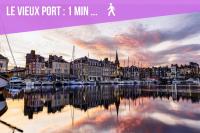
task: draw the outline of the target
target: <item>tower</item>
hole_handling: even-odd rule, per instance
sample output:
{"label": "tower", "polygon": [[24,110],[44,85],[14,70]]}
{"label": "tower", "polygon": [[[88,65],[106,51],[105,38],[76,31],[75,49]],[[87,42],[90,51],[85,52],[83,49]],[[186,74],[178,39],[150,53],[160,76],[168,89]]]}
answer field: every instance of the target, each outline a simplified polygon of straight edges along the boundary
{"label": "tower", "polygon": [[118,68],[120,65],[118,57],[118,53],[116,49],[116,53],[115,64]]}

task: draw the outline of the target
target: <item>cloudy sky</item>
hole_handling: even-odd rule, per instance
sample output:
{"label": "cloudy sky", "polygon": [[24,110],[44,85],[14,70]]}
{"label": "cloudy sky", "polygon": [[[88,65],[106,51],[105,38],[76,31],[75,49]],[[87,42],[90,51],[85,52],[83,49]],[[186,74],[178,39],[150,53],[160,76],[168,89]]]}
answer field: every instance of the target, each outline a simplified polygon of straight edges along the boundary
{"label": "cloudy sky", "polygon": [[[200,63],[200,13],[194,13],[192,14],[186,14],[158,17],[124,21],[91,25],[83,26],[71,27],[56,29],[38,31],[19,33],[7,35],[13,50],[16,61],[19,66],[24,66],[25,62],[25,55],[32,49],[36,50],[36,53],[41,55],[47,58],[49,54],[55,54],[63,57],[68,61],[70,61],[72,56],[72,50],[74,44],[75,46],[75,56],[76,58],[89,55],[91,58],[100,59],[107,57],[113,61],[115,57],[115,51],[118,50],[120,62],[123,67],[125,59],[125,65],[128,65],[128,56],[129,58],[129,65],[141,63],[144,66],[154,66],[167,65],[174,63],[182,64],[192,61]],[[13,66],[13,62],[7,45],[5,36],[0,35],[0,52],[10,58],[10,66]]]}

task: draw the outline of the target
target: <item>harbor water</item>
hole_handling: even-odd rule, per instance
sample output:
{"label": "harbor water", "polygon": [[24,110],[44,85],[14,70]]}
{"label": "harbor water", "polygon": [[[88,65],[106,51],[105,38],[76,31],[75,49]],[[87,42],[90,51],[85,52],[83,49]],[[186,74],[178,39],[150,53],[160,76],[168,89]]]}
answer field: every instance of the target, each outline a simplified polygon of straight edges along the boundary
{"label": "harbor water", "polygon": [[[147,86],[125,85],[109,85],[87,86],[79,85],[81,86],[51,87],[46,86],[34,88],[27,92],[22,91],[15,94],[11,94],[8,89],[4,89],[3,93],[6,98],[8,109],[0,118],[3,121],[23,130],[26,133],[80,133],[78,132],[85,133],[85,132],[92,133],[169,133],[200,133],[200,86]],[[13,129],[5,125],[0,123],[0,133],[12,133]]]}

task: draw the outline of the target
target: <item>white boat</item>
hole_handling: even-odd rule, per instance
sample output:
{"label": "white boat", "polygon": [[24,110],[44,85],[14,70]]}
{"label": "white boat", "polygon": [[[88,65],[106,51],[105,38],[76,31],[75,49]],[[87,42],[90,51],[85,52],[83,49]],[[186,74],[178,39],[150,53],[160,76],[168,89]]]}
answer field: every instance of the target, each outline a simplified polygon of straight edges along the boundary
{"label": "white boat", "polygon": [[42,81],[42,86],[53,86],[53,82],[51,81]]}
{"label": "white boat", "polygon": [[121,81],[121,84],[134,84],[134,81],[132,80],[124,80],[126,81]]}
{"label": "white boat", "polygon": [[120,84],[121,81],[120,78],[115,78],[113,82],[113,84]]}
{"label": "white boat", "polygon": [[69,85],[69,81],[68,80],[64,80],[63,82],[62,80],[62,84],[65,86]]}
{"label": "white boat", "polygon": [[182,82],[180,80],[174,79],[172,82],[172,84],[180,84]]}
{"label": "white boat", "polygon": [[34,86],[41,86],[42,82],[40,81],[34,81]]}
{"label": "white boat", "polygon": [[30,92],[40,90],[40,87],[38,86],[27,86],[23,88],[24,92]]}
{"label": "white boat", "polygon": [[27,86],[23,88],[24,92],[29,92],[34,88]]}
{"label": "white boat", "polygon": [[22,85],[23,81],[21,78],[17,77],[12,77],[9,82],[11,86],[17,86]]}
{"label": "white boat", "polygon": [[85,84],[81,81],[77,80],[71,80],[70,82],[69,80],[69,85],[82,85]]}
{"label": "white boat", "polygon": [[54,89],[53,85],[45,85],[47,86],[43,86],[40,88],[43,92],[47,91],[50,91]]}
{"label": "white boat", "polygon": [[0,92],[0,116],[2,116],[7,110],[7,104],[2,92]]}
{"label": "white boat", "polygon": [[30,87],[34,86],[34,82],[33,82],[29,79],[25,79],[24,84],[27,86],[25,87]]}
{"label": "white boat", "polygon": [[144,81],[144,83],[149,84],[158,84],[160,82],[158,80],[154,79],[148,79]]}
{"label": "white boat", "polygon": [[96,81],[84,81],[83,84],[86,85],[96,85]]}
{"label": "white boat", "polygon": [[10,87],[9,92],[13,97],[19,94],[22,90],[23,89],[17,88],[11,88]]}
{"label": "white boat", "polygon": [[40,81],[35,80],[35,81],[30,79],[26,79],[24,82],[25,86],[28,87],[33,88],[31,87],[37,86],[41,86],[42,84],[42,82]]}
{"label": "white boat", "polygon": [[0,88],[7,86],[8,82],[7,80],[0,76]]}
{"label": "white boat", "polygon": [[79,89],[83,88],[83,85],[77,85],[73,84],[75,85],[70,85],[69,88],[72,89]]}
{"label": "white boat", "polygon": [[192,78],[190,78],[186,80],[186,83],[189,84],[194,84],[199,85],[200,81],[199,83],[199,79],[196,80]]}
{"label": "white boat", "polygon": [[139,80],[134,80],[134,84],[139,85],[141,84],[141,81]]}
{"label": "white boat", "polygon": [[106,81],[101,81],[98,83],[103,84],[111,84],[111,81],[105,80]]}

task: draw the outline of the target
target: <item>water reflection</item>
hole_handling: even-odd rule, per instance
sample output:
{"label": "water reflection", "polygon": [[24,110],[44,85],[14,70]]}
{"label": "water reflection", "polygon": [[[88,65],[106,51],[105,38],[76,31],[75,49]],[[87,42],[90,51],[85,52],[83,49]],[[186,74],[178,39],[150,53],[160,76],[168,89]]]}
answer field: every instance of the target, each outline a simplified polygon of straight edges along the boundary
{"label": "water reflection", "polygon": [[[186,100],[190,100],[194,103],[199,103],[200,95],[199,96],[200,90],[194,87],[190,88],[186,88],[166,87],[159,86],[155,87],[150,87],[144,86],[141,88],[138,86],[117,86],[119,85],[113,86],[105,86],[77,86],[61,88],[47,88],[49,89],[43,88],[37,89],[37,91],[26,93],[24,93],[24,115],[27,115],[29,119],[33,119],[33,114],[37,114],[38,112],[42,111],[45,106],[47,109],[47,113],[53,113],[60,112],[66,105],[70,105],[81,110],[87,111],[88,109],[93,108],[98,106],[103,107],[108,110],[110,105],[115,105],[117,114],[118,114],[121,99],[125,99],[131,100],[136,102],[137,99],[141,97],[146,97],[156,99],[154,98],[167,99],[169,100],[171,97],[173,101]],[[143,104],[143,99],[138,102],[138,104]]]}
{"label": "water reflection", "polygon": [[[18,127],[24,130],[25,133],[49,133],[84,132],[109,132],[130,133],[134,132],[139,133],[147,132],[152,133],[159,132],[163,133],[176,132],[186,133],[191,132],[200,132],[200,108],[199,104],[200,98],[200,88],[196,86],[133,86],[107,85],[102,86],[74,86],[61,88],[43,87],[34,88],[33,91],[24,93],[23,91],[13,98],[8,91],[3,92],[7,98],[8,110],[1,119],[14,124]],[[10,129],[0,126],[1,131],[9,132]]]}

